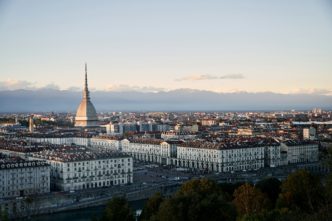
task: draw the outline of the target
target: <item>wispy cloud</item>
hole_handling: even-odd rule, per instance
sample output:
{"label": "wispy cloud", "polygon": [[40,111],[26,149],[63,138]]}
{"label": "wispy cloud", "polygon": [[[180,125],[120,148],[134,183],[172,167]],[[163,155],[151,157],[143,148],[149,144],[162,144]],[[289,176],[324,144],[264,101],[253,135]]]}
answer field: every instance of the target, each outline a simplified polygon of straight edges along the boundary
{"label": "wispy cloud", "polygon": [[81,91],[82,89],[83,88],[73,86],[68,88],[65,90],[72,91]]}
{"label": "wispy cloud", "polygon": [[193,81],[208,80],[225,79],[243,79],[244,77],[244,75],[242,74],[229,74],[218,76],[219,75],[202,74],[200,75],[193,75],[187,76],[180,78],[174,80],[179,81]]}
{"label": "wispy cloud", "polygon": [[118,85],[109,85],[106,89],[106,91],[114,91],[119,92],[130,91],[147,92],[154,92],[167,91],[165,90],[167,89],[163,88],[148,86],[141,86],[129,85],[122,84]]}
{"label": "wispy cloud", "polygon": [[332,95],[332,90],[321,88],[307,88],[309,89],[299,88],[301,89],[296,89],[289,92],[289,93],[296,94],[307,94],[324,95]]}
{"label": "wispy cloud", "polygon": [[47,84],[47,85],[41,88],[45,89],[60,90],[60,87],[57,85],[53,83],[49,83],[51,84]]}
{"label": "wispy cloud", "polygon": [[27,89],[35,89],[36,87],[36,83],[25,81],[20,80],[16,80],[8,79],[9,80],[1,81],[0,82],[0,90],[10,90]]}
{"label": "wispy cloud", "polygon": [[60,87],[57,85],[53,83],[50,83],[46,85],[42,86],[38,85],[39,84],[35,82],[31,82],[22,80],[18,80],[8,79],[9,80],[1,81],[0,82],[0,90],[17,90],[21,89],[26,90],[30,90],[47,89],[60,90]]}

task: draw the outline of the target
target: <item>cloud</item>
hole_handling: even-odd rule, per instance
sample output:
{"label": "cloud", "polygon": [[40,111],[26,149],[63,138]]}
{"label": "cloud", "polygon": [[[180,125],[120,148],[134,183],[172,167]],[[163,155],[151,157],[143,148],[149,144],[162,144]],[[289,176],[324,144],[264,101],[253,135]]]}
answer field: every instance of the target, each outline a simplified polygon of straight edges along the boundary
{"label": "cloud", "polygon": [[1,91],[8,90],[12,91],[13,90],[30,90],[47,89],[60,90],[60,87],[57,85],[53,83],[49,83],[49,84],[43,86],[39,86],[36,82],[31,82],[22,80],[18,80],[8,79],[9,80],[1,81],[0,82],[0,89]]}
{"label": "cloud", "polygon": [[42,89],[49,89],[56,90],[60,90],[60,87],[57,85],[53,83],[49,83],[51,84],[48,84],[42,87]]}
{"label": "cloud", "polygon": [[69,87],[65,90],[72,91],[80,91],[83,89],[79,87],[71,86],[73,87]]}
{"label": "cloud", "polygon": [[25,81],[17,80],[7,79],[9,80],[1,81],[0,82],[0,90],[10,90],[27,89],[35,89],[36,87],[36,83]]}
{"label": "cloud", "polygon": [[322,95],[332,95],[332,90],[321,88],[311,88],[307,89],[302,88],[298,89],[297,89],[290,92],[288,93],[297,94],[305,94]]}
{"label": "cloud", "polygon": [[244,78],[243,74],[229,74],[220,76],[207,74],[202,74],[200,75],[194,75],[188,76],[181,78],[176,79],[176,81],[192,81],[207,80],[224,79],[242,79]]}
{"label": "cloud", "polygon": [[123,84],[119,85],[109,85],[106,89],[106,91],[112,91],[119,92],[130,91],[147,92],[154,92],[167,91],[165,90],[167,89],[163,88],[148,86],[140,86],[126,85]]}

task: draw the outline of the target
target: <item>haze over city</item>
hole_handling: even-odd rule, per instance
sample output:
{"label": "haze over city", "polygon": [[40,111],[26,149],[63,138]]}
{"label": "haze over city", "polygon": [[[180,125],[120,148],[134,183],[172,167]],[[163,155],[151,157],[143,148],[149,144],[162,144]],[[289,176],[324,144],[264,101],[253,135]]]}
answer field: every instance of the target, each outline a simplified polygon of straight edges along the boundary
{"label": "haze over city", "polygon": [[36,0],[0,0],[0,221],[22,220],[39,221],[296,221],[332,221],[332,2],[328,0],[300,0],[286,1],[240,0],[236,1],[216,0],[121,1],[91,0],[60,0],[56,1]]}

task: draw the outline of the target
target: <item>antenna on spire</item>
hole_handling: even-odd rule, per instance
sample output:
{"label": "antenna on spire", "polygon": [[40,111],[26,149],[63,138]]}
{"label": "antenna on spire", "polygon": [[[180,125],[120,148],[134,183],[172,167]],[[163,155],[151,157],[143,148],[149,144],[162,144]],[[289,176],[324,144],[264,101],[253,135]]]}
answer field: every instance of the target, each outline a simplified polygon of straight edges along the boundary
{"label": "antenna on spire", "polygon": [[87,64],[85,61],[85,85],[87,88]]}
{"label": "antenna on spire", "polygon": [[83,95],[84,97],[89,99],[88,83],[87,74],[87,64],[85,61],[85,81],[84,94]]}

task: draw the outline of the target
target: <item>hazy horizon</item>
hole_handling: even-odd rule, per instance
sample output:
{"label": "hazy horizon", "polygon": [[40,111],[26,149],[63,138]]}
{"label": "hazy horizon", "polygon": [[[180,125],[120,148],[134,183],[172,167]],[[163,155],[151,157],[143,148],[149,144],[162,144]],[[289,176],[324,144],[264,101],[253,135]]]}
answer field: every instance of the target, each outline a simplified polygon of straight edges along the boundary
{"label": "hazy horizon", "polygon": [[[113,111],[262,111],[285,110],[309,110],[313,108],[321,108],[327,110],[332,110],[332,96],[317,94],[280,94],[268,92],[264,93],[250,93],[246,92],[228,93],[221,93],[206,91],[187,89],[176,90],[156,92],[128,91],[92,91],[90,94],[92,101],[98,112]],[[60,90],[52,88],[45,88],[34,90],[20,90],[0,91],[0,101],[1,105],[0,112],[48,112],[52,111],[59,112],[75,112],[82,98],[82,92],[70,90]]]}

